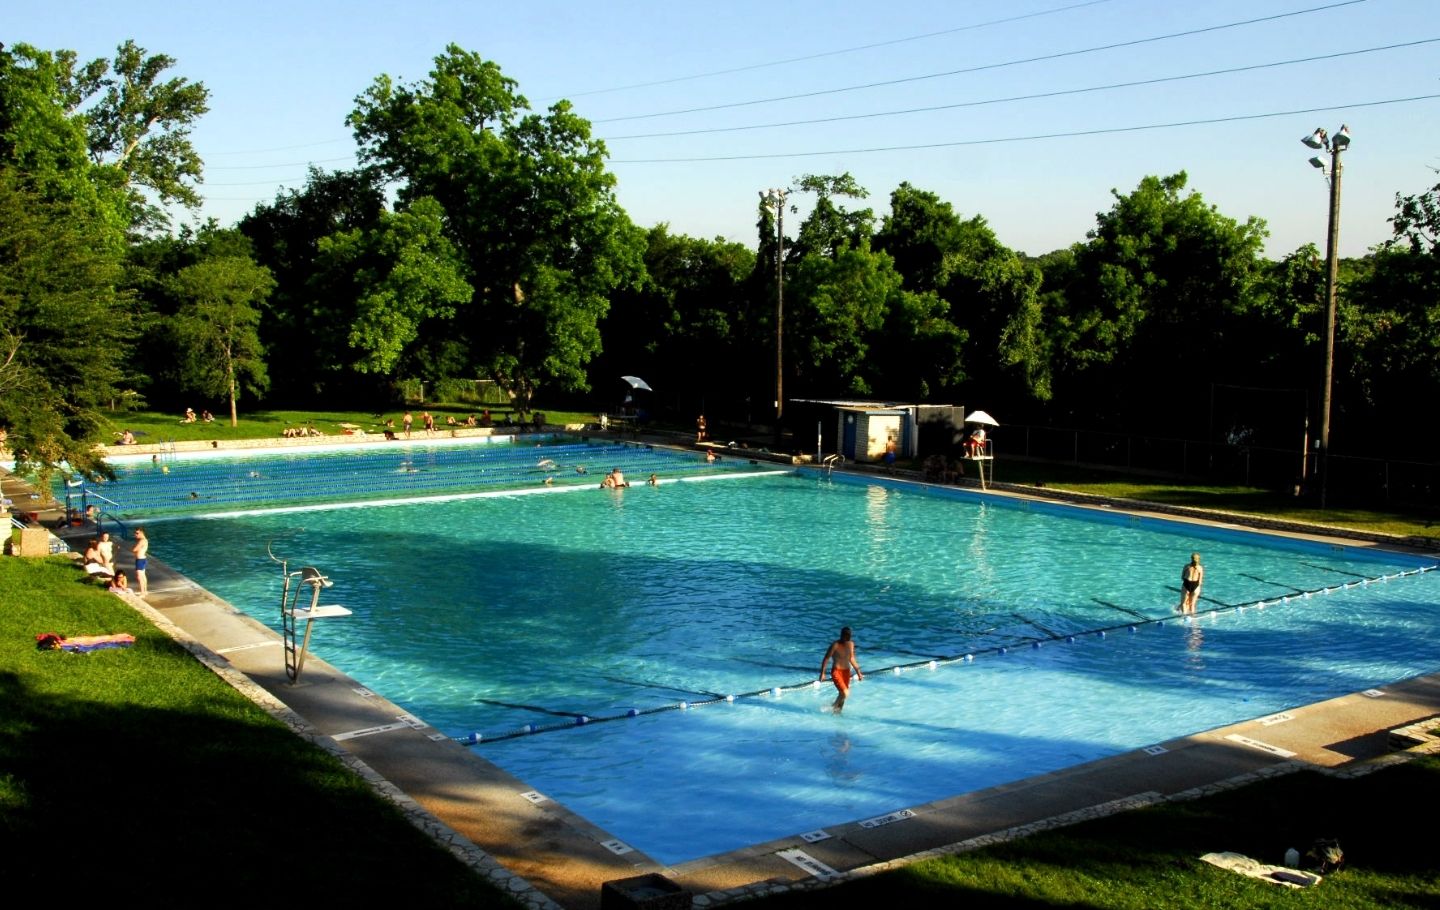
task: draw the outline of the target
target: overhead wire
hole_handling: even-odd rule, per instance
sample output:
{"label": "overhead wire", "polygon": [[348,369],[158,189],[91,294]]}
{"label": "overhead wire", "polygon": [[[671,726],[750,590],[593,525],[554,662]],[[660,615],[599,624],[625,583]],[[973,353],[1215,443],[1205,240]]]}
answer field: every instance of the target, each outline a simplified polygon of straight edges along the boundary
{"label": "overhead wire", "polygon": [[1084,48],[967,67],[958,69],[847,86],[757,99],[592,120],[593,124],[609,123],[707,112],[825,96],[912,83],[1039,62],[1045,62],[1204,34],[1300,16],[1368,2],[1370,0],[1340,0],[1330,4],[1266,16]]}
{"label": "overhead wire", "polygon": [[681,76],[592,90],[544,99],[549,100],[561,97],[576,98],[672,84],[777,67],[934,38],[1047,16],[1110,2],[1113,0],[1087,0],[1067,6],[997,19],[932,32],[776,60]]}
{"label": "overhead wire", "polygon": [[1106,127],[1015,136],[903,145],[735,155],[664,158],[610,159],[613,164],[688,163],[793,158],[841,154],[861,154],[934,149],[1092,136],[1266,119],[1304,114],[1340,111],[1440,99],[1439,93],[1399,98],[1271,112],[1117,127]]}
{"label": "overhead wire", "polygon": [[894,110],[776,122],[602,137],[606,142],[760,130],[906,115],[1042,99],[1161,84],[1343,58],[1440,42],[1438,37],[1384,46],[1192,73],[1069,89]]}

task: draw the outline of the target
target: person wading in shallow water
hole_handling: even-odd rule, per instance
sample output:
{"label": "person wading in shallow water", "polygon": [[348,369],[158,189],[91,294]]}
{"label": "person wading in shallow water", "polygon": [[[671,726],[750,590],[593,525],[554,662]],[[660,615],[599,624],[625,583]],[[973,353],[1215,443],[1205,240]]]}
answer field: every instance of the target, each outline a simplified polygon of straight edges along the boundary
{"label": "person wading in shallow water", "polygon": [[1197,552],[1191,554],[1191,561],[1184,566],[1181,573],[1182,589],[1182,598],[1177,608],[1179,612],[1187,614],[1194,613],[1199,596],[1200,589],[1204,578],[1204,569],[1201,563],[1201,555]]}
{"label": "person wading in shallow water", "polygon": [[855,656],[855,647],[849,626],[841,628],[839,639],[831,643],[821,662],[819,680],[825,680],[827,662],[832,667],[830,676],[838,691],[838,695],[832,706],[833,713],[841,714],[850,690],[850,680],[852,668],[857,679],[863,681],[864,677]]}

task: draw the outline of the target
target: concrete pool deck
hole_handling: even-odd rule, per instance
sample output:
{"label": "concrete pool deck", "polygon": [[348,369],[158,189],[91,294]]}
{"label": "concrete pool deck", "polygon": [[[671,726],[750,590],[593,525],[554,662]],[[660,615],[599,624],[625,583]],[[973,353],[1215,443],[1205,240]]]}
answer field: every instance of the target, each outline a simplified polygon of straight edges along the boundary
{"label": "concrete pool deck", "polygon": [[[152,558],[149,595],[127,599],[211,667],[308,739],[346,760],[422,827],[492,881],[532,907],[596,908],[603,882],[659,872],[693,894],[697,906],[713,906],[748,895],[782,889],[811,888],[949,852],[955,852],[1164,800],[1187,799],[1265,777],[1311,767],[1341,774],[1362,773],[1394,761],[1388,731],[1440,714],[1440,675],[1425,676],[1183,738],[1059,771],[865,820],[828,827],[819,841],[790,837],[669,867],[656,863],[528,786],[311,655],[297,684],[286,677],[280,636],[264,625]],[[1354,546],[1356,541],[1304,535]]]}

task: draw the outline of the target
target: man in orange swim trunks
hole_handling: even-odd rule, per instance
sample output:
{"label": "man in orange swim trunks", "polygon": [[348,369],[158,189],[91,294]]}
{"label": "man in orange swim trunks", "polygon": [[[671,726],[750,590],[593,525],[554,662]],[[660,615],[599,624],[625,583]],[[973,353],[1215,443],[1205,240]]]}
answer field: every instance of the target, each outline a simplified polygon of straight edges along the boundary
{"label": "man in orange swim trunks", "polygon": [[831,678],[839,693],[832,707],[833,713],[840,714],[850,691],[850,680],[852,668],[858,680],[863,681],[864,677],[855,656],[855,648],[850,627],[842,627],[839,639],[831,643],[821,663],[819,679],[824,680],[827,663],[831,664]]}

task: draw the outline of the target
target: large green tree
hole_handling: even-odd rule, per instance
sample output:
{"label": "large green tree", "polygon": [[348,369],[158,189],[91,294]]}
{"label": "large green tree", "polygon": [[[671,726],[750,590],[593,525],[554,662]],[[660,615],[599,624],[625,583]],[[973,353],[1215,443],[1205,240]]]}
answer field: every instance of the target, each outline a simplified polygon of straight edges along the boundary
{"label": "large green tree", "polygon": [[94,444],[112,441],[104,409],[117,397],[122,386],[133,304],[121,289],[124,273],[121,248],[103,241],[111,233],[103,214],[74,201],[48,199],[28,188],[24,179],[14,168],[0,164],[0,364],[0,422],[21,470],[32,467],[45,473],[62,463],[93,477],[105,470]]}
{"label": "large green tree", "polygon": [[13,50],[0,48],[0,361],[5,362],[0,419],[22,467],[33,466],[45,472],[63,463],[90,475],[105,469],[93,445],[106,441],[111,428],[102,410],[119,396],[132,332],[133,300],[123,289],[125,232],[130,226],[126,192],[114,169],[95,165],[88,157],[84,125],[69,115],[66,65],[56,56],[21,44]]}
{"label": "large green tree", "polygon": [[297,404],[368,397],[373,384],[352,371],[354,356],[348,340],[362,289],[353,270],[346,271],[332,254],[322,258],[320,245],[336,235],[365,235],[379,230],[385,199],[376,174],[365,169],[329,172],[311,168],[304,188],[281,191],[272,203],[259,205],[238,223],[239,230],[251,241],[256,261],[270,270],[277,286],[265,303],[261,328],[274,394]]}
{"label": "large green tree", "polygon": [[260,305],[274,286],[270,273],[247,256],[222,255],[203,259],[180,270],[173,278],[174,296],[181,301],[180,309],[167,325],[176,349],[181,387],[201,395],[221,397],[228,401],[232,427],[238,424],[237,401],[242,393],[262,393],[268,384],[257,328],[260,320]]}
{"label": "large green tree", "polygon": [[496,64],[452,45],[438,58],[428,80],[404,86],[383,75],[361,96],[349,120],[360,146],[361,160],[398,184],[398,203],[401,210],[423,197],[433,198],[445,212],[445,230],[466,268],[463,276],[475,290],[470,305],[456,309],[455,319],[434,326],[439,334],[416,339],[418,345],[449,352],[435,361],[437,370],[490,374],[525,407],[542,382],[563,390],[586,388],[585,365],[600,349],[599,324],[614,289],[640,280],[644,237],[627,219],[614,198],[615,178],[604,168],[605,146],[590,135],[590,125],[562,100],[542,114],[528,113],[528,102]]}
{"label": "large green tree", "polygon": [[1250,360],[1246,332],[1262,272],[1261,248],[1266,232],[1263,222],[1253,217],[1241,223],[1220,213],[1196,192],[1186,192],[1187,177],[1183,172],[1167,177],[1145,177],[1129,195],[1116,193],[1113,209],[1100,213],[1086,243],[1075,247],[1073,266],[1059,273],[1068,283],[1046,299],[1055,309],[1046,314],[1057,367],[1064,380],[1055,382],[1064,408],[1092,413],[1096,422],[1142,431],[1193,433],[1212,381],[1228,382]]}

